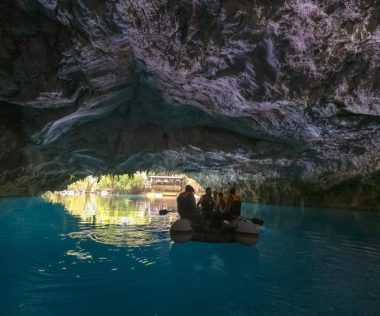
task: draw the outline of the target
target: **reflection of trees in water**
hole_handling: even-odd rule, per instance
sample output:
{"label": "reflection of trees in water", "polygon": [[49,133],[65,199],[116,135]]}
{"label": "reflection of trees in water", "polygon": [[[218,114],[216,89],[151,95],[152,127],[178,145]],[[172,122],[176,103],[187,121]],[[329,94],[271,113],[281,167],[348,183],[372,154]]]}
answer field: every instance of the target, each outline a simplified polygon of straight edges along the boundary
{"label": "reflection of trees in water", "polygon": [[158,231],[149,230],[149,231],[133,229],[128,229],[117,227],[111,227],[108,229],[95,229],[91,232],[90,237],[93,240],[105,244],[110,244],[118,246],[138,247],[155,244],[164,241],[169,241],[170,239],[169,234]]}
{"label": "reflection of trees in water", "polygon": [[176,203],[174,199],[162,199],[153,201],[139,197],[121,196],[106,196],[90,195],[64,196],[55,194],[46,197],[50,202],[63,204],[68,213],[80,219],[80,222],[85,225],[80,228],[84,229],[80,232],[71,233],[69,237],[76,238],[80,238],[91,239],[97,242],[121,246],[143,246],[159,242],[170,239],[168,232],[170,225],[177,217],[176,213],[170,213],[164,216],[160,216],[157,211],[161,208],[174,209]]}

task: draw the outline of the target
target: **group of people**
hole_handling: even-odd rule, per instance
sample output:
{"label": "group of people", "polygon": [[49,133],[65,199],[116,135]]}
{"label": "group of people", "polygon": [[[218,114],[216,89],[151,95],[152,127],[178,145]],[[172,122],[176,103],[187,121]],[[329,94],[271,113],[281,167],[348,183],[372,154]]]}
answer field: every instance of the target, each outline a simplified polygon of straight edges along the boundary
{"label": "group of people", "polygon": [[197,203],[194,194],[194,189],[191,185],[187,185],[184,192],[180,193],[177,198],[177,204],[178,212],[181,218],[187,218],[193,221],[202,221],[212,227],[218,228],[224,220],[230,221],[236,219],[240,216],[241,208],[241,202],[240,198],[236,193],[236,188],[230,188],[229,195],[224,196],[222,192],[212,191],[210,187],[206,187],[206,192]]}

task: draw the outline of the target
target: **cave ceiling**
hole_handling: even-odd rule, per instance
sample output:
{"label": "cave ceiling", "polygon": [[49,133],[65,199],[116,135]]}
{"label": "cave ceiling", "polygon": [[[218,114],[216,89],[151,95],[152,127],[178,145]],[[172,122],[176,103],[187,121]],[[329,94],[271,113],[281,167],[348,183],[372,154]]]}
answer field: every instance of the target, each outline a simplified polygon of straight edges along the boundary
{"label": "cave ceiling", "polygon": [[170,171],[191,174],[206,184],[206,175],[211,182],[244,185],[247,191],[255,186],[275,184],[279,187],[314,187],[323,191],[340,184],[358,181],[372,184],[378,189],[380,164],[380,1],[360,0],[215,1],[211,0],[151,1],[129,0],[38,0],[18,1],[4,0],[0,5],[0,195],[36,194],[50,188],[55,189],[67,184],[70,177],[104,173],[131,173],[138,170]]}

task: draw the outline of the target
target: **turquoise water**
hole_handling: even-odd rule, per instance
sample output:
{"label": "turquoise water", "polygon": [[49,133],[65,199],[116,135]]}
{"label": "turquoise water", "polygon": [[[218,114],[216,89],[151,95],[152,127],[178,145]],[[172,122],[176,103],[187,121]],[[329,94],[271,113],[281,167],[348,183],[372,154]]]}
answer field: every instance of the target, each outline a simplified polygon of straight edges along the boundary
{"label": "turquoise water", "polygon": [[13,198],[0,200],[0,315],[7,315],[380,315],[380,215],[373,213],[272,206],[244,203],[243,210],[245,215],[263,218],[266,222],[256,247],[247,247],[236,244],[211,244],[191,242],[183,245],[173,244],[168,236],[168,229],[176,214],[161,216],[156,212],[160,207],[175,208],[174,201],[151,201],[136,197],[91,197],[50,198],[52,203],[39,198]]}

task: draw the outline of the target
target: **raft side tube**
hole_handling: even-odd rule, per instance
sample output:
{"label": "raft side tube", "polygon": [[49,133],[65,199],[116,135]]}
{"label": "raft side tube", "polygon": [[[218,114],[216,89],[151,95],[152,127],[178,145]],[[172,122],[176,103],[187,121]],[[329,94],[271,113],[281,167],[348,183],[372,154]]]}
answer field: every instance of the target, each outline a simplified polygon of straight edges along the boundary
{"label": "raft side tube", "polygon": [[185,243],[191,240],[192,239],[193,231],[192,224],[190,220],[183,218],[178,220],[177,220],[171,225],[170,232],[170,236],[173,241],[177,243]]}
{"label": "raft side tube", "polygon": [[256,224],[249,220],[245,219],[239,219],[235,230],[235,234],[236,240],[240,243],[244,245],[251,246],[255,245],[258,241],[259,237],[259,225]]}

